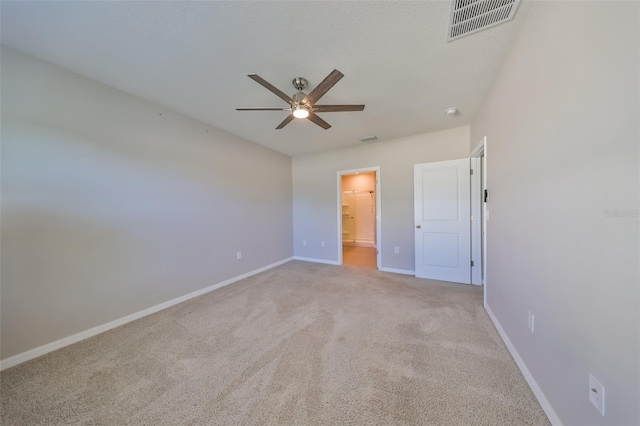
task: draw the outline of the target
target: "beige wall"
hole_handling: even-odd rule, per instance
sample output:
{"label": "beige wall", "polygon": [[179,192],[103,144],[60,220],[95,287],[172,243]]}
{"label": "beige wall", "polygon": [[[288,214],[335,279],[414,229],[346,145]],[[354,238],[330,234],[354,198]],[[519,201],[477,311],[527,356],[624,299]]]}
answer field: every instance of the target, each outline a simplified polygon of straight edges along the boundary
{"label": "beige wall", "polygon": [[[448,130],[412,136],[395,140],[375,142],[341,150],[293,157],[294,223],[294,251],[296,256],[333,262],[337,262],[340,248],[338,237],[338,202],[337,171],[380,166],[380,172],[382,267],[410,271],[414,270],[413,164],[469,157],[469,127],[459,127]],[[396,246],[401,248],[399,254],[393,253]],[[326,243],[325,247],[320,246],[322,241]],[[307,240],[307,246],[303,245],[303,240]]]}
{"label": "beige wall", "polygon": [[348,190],[355,191],[375,191],[375,172],[370,172],[368,173],[361,173],[357,174],[345,175],[342,178],[342,190],[344,191]]}
{"label": "beige wall", "polygon": [[[471,147],[486,135],[488,139],[487,185],[490,191],[488,234],[487,303],[563,423],[569,425],[640,425],[639,362],[640,312],[639,233],[639,88],[639,4],[635,2],[535,2],[512,51],[472,126]],[[589,401],[588,374],[592,373],[606,387],[606,417],[602,418]],[[535,334],[527,331],[527,310],[535,314]],[[607,216],[608,209],[631,213],[620,217]]]}
{"label": "beige wall", "polygon": [[[89,79],[12,50],[2,48],[2,102],[1,321],[2,359],[105,323],[292,256],[292,195],[290,158]],[[235,260],[238,250],[242,250],[242,260]]]}

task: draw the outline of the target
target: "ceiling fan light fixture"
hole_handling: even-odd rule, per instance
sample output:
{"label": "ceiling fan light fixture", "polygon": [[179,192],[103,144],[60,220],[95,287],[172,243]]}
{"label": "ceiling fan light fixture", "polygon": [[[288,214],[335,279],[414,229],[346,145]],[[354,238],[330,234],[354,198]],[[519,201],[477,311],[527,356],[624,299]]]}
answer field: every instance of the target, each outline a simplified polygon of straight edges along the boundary
{"label": "ceiling fan light fixture", "polygon": [[309,115],[309,109],[301,105],[296,105],[293,109],[292,113],[295,118],[307,118]]}

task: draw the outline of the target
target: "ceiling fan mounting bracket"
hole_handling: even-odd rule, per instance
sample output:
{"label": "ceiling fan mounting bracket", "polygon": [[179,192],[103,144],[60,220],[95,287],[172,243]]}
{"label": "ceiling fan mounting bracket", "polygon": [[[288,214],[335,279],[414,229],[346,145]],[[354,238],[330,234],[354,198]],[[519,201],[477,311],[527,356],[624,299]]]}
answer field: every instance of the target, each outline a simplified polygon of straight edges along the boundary
{"label": "ceiling fan mounting bracket", "polygon": [[295,90],[301,91],[305,89],[308,85],[308,80],[302,77],[297,77],[292,80],[293,87],[297,89]]}

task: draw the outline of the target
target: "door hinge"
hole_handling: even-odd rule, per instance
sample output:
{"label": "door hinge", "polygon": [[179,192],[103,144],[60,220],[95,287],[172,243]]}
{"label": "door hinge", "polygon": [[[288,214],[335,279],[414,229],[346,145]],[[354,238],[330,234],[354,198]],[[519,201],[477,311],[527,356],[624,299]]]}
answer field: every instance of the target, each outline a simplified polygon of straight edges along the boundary
{"label": "door hinge", "polygon": [[471,263],[471,267],[474,267],[474,261],[473,260],[469,263]]}
{"label": "door hinge", "polygon": [[472,169],[470,169],[470,174],[473,175],[474,174],[474,170]]}
{"label": "door hinge", "polygon": [[488,201],[488,195],[489,197],[488,191],[486,188],[484,191],[484,202],[487,203]]}

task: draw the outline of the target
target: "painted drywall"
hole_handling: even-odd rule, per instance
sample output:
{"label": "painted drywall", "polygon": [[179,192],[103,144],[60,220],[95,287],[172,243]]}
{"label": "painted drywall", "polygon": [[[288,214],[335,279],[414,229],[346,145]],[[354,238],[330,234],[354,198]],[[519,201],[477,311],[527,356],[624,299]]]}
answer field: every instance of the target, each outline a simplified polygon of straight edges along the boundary
{"label": "painted drywall", "polygon": [[375,191],[375,172],[366,172],[368,173],[351,174],[342,176],[342,191]]}
{"label": "painted drywall", "polygon": [[[292,256],[292,207],[291,158],[38,59],[2,47],[2,110],[1,313],[2,359],[94,327]],[[242,259],[236,260],[236,251],[242,251]]]}
{"label": "painted drywall", "polygon": [[[489,192],[487,303],[563,424],[570,425],[640,425],[640,382],[639,217],[639,74],[639,6],[637,2],[534,2],[512,51],[472,126],[471,147],[487,135],[487,184]],[[588,373],[592,373],[606,388],[606,415],[603,419],[589,401]],[[535,334],[527,330],[527,311],[535,314]]]}
{"label": "painted drywall", "polygon": [[[337,172],[368,167],[380,166],[381,226],[381,267],[406,271],[414,271],[414,249],[413,164],[469,157],[469,127],[464,126],[442,131],[422,134],[394,140],[375,142],[352,148],[293,157],[293,180],[294,252],[297,257],[337,262],[339,254],[338,227],[338,197]],[[400,254],[394,254],[394,247],[400,247]],[[307,246],[303,245],[303,240],[307,240]]]}

